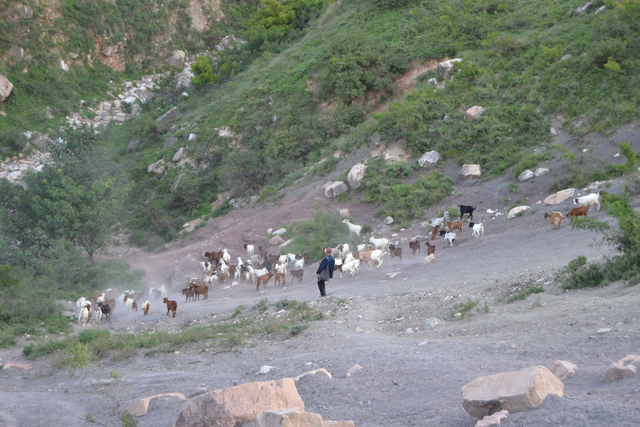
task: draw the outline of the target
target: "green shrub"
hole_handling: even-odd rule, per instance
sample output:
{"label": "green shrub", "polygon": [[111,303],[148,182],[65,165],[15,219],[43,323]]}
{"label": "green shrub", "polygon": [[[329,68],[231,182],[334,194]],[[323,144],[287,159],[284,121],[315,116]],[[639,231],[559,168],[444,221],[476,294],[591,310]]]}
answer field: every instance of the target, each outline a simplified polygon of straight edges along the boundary
{"label": "green shrub", "polygon": [[204,55],[200,55],[199,59],[191,66],[191,70],[194,74],[194,77],[191,78],[191,83],[196,86],[209,85],[217,84],[220,79],[218,75],[214,75],[212,66],[209,60]]}
{"label": "green shrub", "polygon": [[89,343],[95,340],[107,337],[110,335],[109,331],[103,330],[84,330],[80,332],[78,339],[80,343],[85,344]]}
{"label": "green shrub", "polygon": [[27,141],[22,132],[17,128],[11,128],[4,131],[0,131],[0,148],[4,147],[8,147],[13,152],[17,153],[22,151],[26,145]]}

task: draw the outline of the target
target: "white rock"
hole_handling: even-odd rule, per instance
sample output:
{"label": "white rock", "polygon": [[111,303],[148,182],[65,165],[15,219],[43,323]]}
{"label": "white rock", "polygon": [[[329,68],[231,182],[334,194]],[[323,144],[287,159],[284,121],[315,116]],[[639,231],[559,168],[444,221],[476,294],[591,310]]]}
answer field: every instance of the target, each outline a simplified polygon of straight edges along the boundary
{"label": "white rock", "polygon": [[463,60],[460,58],[456,58],[446,61],[444,61],[438,64],[436,70],[437,74],[441,76],[444,80],[445,79],[450,75],[453,70],[453,66],[454,62],[460,62]]}
{"label": "white rock", "polygon": [[565,56],[564,54],[560,60],[561,62],[564,61],[565,61],[572,58],[573,56],[570,54],[565,54]]}
{"label": "white rock", "polygon": [[418,162],[420,166],[425,168],[429,168],[436,165],[439,160],[440,156],[438,152],[436,151],[431,151],[424,153],[418,161]]}
{"label": "white rock", "polygon": [[595,13],[596,15],[606,12],[607,8],[606,6],[602,6],[598,9],[597,9]]}
{"label": "white rock", "polygon": [[590,8],[593,3],[593,1],[591,1],[580,7],[575,10],[572,17],[576,17],[579,16],[585,12]]}
{"label": "white rock", "polygon": [[480,165],[470,164],[464,164],[462,168],[459,173],[461,179],[466,180],[476,178],[481,176],[481,169]]}
{"label": "white rock", "polygon": [[62,60],[61,60],[59,64],[60,71],[61,70],[67,72],[69,71],[68,65]]}
{"label": "white rock", "polygon": [[427,326],[432,328],[439,324],[439,320],[436,318],[428,318],[430,319],[426,319],[423,323],[424,326]]}
{"label": "white rock", "polygon": [[491,214],[495,213],[495,211],[491,209],[487,209],[486,212],[487,214]]}
{"label": "white rock", "polygon": [[186,154],[186,147],[181,147],[174,155],[172,159],[172,161],[177,163],[178,162],[185,158]]}
{"label": "white rock", "polygon": [[516,215],[529,209],[531,209],[530,206],[518,206],[520,207],[515,207],[510,210],[508,214],[508,219],[512,219],[515,218]]}
{"label": "white rock", "polygon": [[197,139],[197,135],[193,133],[191,133],[188,138],[188,141],[196,141]]}
{"label": "white rock", "polygon": [[274,367],[266,365],[263,365],[260,369],[258,373],[261,374],[268,374]]}
{"label": "white rock", "polygon": [[127,103],[128,104],[134,104],[136,102],[137,98],[132,96],[128,96],[130,97],[126,97],[123,102]]}
{"label": "white rock", "polygon": [[363,164],[355,164],[351,169],[347,176],[347,180],[349,185],[353,190],[359,188],[366,172],[366,166]]}
{"label": "white rock", "polygon": [[552,136],[557,136],[559,133],[556,129],[552,128],[550,128],[550,132]]}
{"label": "white rock", "polygon": [[518,176],[518,180],[521,181],[525,181],[531,179],[534,175],[534,173],[530,170],[525,170]]}
{"label": "white rock", "polygon": [[485,109],[483,107],[479,106],[474,106],[470,108],[465,112],[465,119],[479,120],[480,118],[483,114]]}
{"label": "white rock", "polygon": [[281,228],[273,232],[274,235],[281,235],[287,232],[287,229],[285,228]]}
{"label": "white rock", "polygon": [[534,176],[538,177],[543,175],[549,172],[549,169],[547,168],[537,168],[534,172]]}
{"label": "white rock", "polygon": [[344,182],[340,181],[330,182],[326,184],[324,188],[325,190],[325,196],[329,198],[335,198],[348,191],[348,187]]}
{"label": "white rock", "polygon": [[389,225],[393,223],[394,221],[394,220],[391,216],[387,216],[384,220],[385,221],[383,221],[385,225]]}

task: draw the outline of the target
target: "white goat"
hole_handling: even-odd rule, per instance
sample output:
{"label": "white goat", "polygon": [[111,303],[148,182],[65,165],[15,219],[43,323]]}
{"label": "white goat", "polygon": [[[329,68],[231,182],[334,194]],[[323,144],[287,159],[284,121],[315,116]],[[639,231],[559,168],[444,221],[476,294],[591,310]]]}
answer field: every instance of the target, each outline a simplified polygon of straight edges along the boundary
{"label": "white goat", "polygon": [[352,258],[345,260],[345,261],[342,268],[342,272],[345,274],[349,273],[351,277],[359,273],[360,261],[359,259],[356,259],[352,257]]}
{"label": "white goat", "polygon": [[80,312],[79,314],[78,321],[79,325],[86,325],[86,324],[88,320],[88,316],[89,312],[87,307],[83,307]]}
{"label": "white goat", "polygon": [[349,245],[345,243],[346,244],[342,244],[343,249],[341,251],[339,255],[342,258],[346,257],[346,255],[350,253],[350,249]]}
{"label": "white goat", "polygon": [[203,280],[203,282],[212,284],[213,282],[218,280],[218,276],[217,271],[213,272],[208,272],[206,277]]}
{"label": "white goat", "polygon": [[285,275],[286,277],[287,269],[287,263],[281,263],[283,264],[275,265],[274,267],[277,272]]}
{"label": "white goat", "polygon": [[131,298],[127,298],[126,301],[126,305],[129,315],[133,310],[137,311],[137,304],[135,300]]}
{"label": "white goat", "polygon": [[381,250],[376,250],[371,253],[371,261],[376,264],[376,269],[378,269],[382,266],[383,262],[383,258],[385,254],[386,253]]}
{"label": "white goat", "polygon": [[292,253],[288,253],[287,256],[288,261],[289,265],[294,265],[296,261],[296,255]]}
{"label": "white goat", "polygon": [[98,306],[95,310],[96,318],[96,322],[100,322],[103,314],[101,308]]}
{"label": "white goat", "polygon": [[228,265],[230,262],[230,255],[227,250],[228,249],[223,249],[223,254],[222,258]]}
{"label": "white goat", "polygon": [[206,262],[202,261],[204,262],[200,262],[201,267],[202,266],[204,274],[205,273],[207,273],[209,271],[211,271],[212,266],[210,262]]}
{"label": "white goat", "polygon": [[384,249],[388,248],[389,242],[389,240],[385,238],[377,239],[373,237],[371,237],[369,241],[370,241],[370,243],[374,245],[375,249]]}
{"label": "white goat", "polygon": [[76,304],[79,310],[80,310],[84,307],[89,303],[91,302],[84,297],[80,297],[76,303]]}
{"label": "white goat", "polygon": [[303,268],[304,266],[305,261],[304,258],[300,258],[302,259],[295,260],[294,266],[294,270],[298,270]]}
{"label": "white goat", "polygon": [[469,227],[472,227],[473,229],[472,233],[472,237],[479,238],[481,234],[483,237],[484,235],[484,230],[483,223],[477,223],[469,222]]}
{"label": "white goat", "polygon": [[245,244],[245,248],[247,252],[247,255],[250,257],[254,255],[255,248],[254,245]]}
{"label": "white goat", "polygon": [[162,298],[166,297],[168,292],[165,284],[162,284],[160,288],[159,289],[161,293]]}
{"label": "white goat", "polygon": [[591,193],[591,194],[577,198],[574,199],[574,204],[578,204],[579,206],[583,206],[587,205],[589,206],[595,203],[598,207],[597,210],[600,210],[600,203],[599,198],[600,194],[596,193]]}
{"label": "white goat", "polygon": [[344,219],[343,222],[344,223],[349,227],[350,233],[350,234],[354,233],[359,236],[362,229],[362,226],[353,224],[347,219]]}
{"label": "white goat", "polygon": [[359,244],[361,245],[357,245],[357,251],[360,252],[367,250],[370,248],[370,245],[366,244]]}
{"label": "white goat", "polygon": [[281,263],[285,263],[289,262],[288,260],[288,256],[286,255],[280,255],[278,261]]}
{"label": "white goat", "polygon": [[446,232],[445,235],[444,240],[445,244],[447,241],[450,245],[451,248],[453,245],[453,241],[455,241],[456,235],[455,233],[451,232]]}

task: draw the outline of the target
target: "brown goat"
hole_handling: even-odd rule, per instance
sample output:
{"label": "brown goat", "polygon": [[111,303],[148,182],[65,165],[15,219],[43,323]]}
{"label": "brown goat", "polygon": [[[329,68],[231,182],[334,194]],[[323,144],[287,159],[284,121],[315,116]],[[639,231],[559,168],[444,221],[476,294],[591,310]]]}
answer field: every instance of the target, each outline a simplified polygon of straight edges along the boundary
{"label": "brown goat", "polygon": [[570,226],[571,225],[574,219],[579,216],[583,216],[587,217],[588,207],[587,205],[571,209],[566,216],[571,218],[570,222]]}
{"label": "brown goat", "polygon": [[189,286],[188,288],[181,289],[181,293],[185,296],[185,303],[186,303],[191,299],[195,300],[195,295],[193,291]]}
{"label": "brown goat", "polygon": [[275,285],[277,286],[279,283],[284,287],[286,283],[285,276],[285,274],[283,273],[276,273],[275,276]]}
{"label": "brown goat", "polygon": [[390,253],[390,258],[397,257],[402,258],[402,248],[397,247],[393,244],[391,244],[389,245]]}
{"label": "brown goat", "polygon": [[431,231],[431,240],[434,240],[437,236],[439,231],[439,227],[438,226],[434,226]]}
{"label": "brown goat", "polygon": [[263,275],[258,278],[257,282],[257,286],[256,291],[258,291],[260,286],[263,285],[265,289],[268,282],[272,276],[272,273],[270,272],[268,273]]}
{"label": "brown goat", "polygon": [[92,295],[91,300],[94,304],[96,303],[98,298],[99,298],[100,294],[100,292],[98,291],[94,291],[96,292]]}
{"label": "brown goat", "polygon": [[426,243],[428,254],[429,255],[435,254],[436,246],[434,245],[430,245],[429,241],[428,243],[427,241]]}
{"label": "brown goat", "polygon": [[267,253],[260,245],[258,248],[258,256],[264,259],[262,260],[265,261],[267,260]]}
{"label": "brown goat", "polygon": [[293,270],[290,272],[291,276],[291,283],[293,280],[293,278],[297,278],[299,283],[301,283],[303,276],[304,271],[301,269],[297,270]]}
{"label": "brown goat", "polygon": [[150,309],[150,302],[151,301],[147,300],[143,302],[142,307],[143,312],[145,316],[147,315]]}
{"label": "brown goat", "polygon": [[115,310],[116,304],[116,300],[112,298],[113,299],[111,299],[105,302],[109,305],[111,312],[114,312]]}
{"label": "brown goat", "polygon": [[545,213],[544,216],[545,219],[550,219],[551,228],[555,230],[556,229],[560,227],[561,223],[561,222],[565,217],[559,212],[552,212],[551,214]]}
{"label": "brown goat", "polygon": [[412,252],[412,256],[415,256],[416,250],[420,255],[421,251],[421,245],[419,241],[417,240],[413,240],[409,242],[409,246]]}
{"label": "brown goat", "polygon": [[209,289],[207,286],[203,285],[196,285],[196,283],[192,282],[191,281],[190,286],[190,287],[197,298],[198,301],[200,297],[200,295],[203,295],[203,300],[209,299],[208,298],[208,293]]}
{"label": "brown goat", "polygon": [[447,221],[444,221],[443,225],[448,228],[450,232],[453,232],[453,230],[458,229],[461,233],[463,224],[462,221],[458,220],[452,223]]}
{"label": "brown goat", "polygon": [[177,302],[175,301],[170,300],[167,297],[163,298],[163,303],[166,303],[167,307],[167,311],[166,315],[168,316],[171,311],[173,312],[173,317],[175,318],[176,313],[177,309]]}

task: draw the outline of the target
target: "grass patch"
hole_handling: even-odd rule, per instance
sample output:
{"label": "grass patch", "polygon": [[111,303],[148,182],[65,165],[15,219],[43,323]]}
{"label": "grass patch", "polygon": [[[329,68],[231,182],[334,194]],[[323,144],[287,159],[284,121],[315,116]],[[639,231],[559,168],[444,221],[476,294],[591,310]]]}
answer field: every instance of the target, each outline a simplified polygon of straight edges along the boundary
{"label": "grass patch", "polygon": [[449,320],[463,319],[472,313],[470,312],[479,304],[475,301],[471,301],[470,299],[465,303],[461,302],[453,305],[452,310],[448,316]]}
{"label": "grass patch", "polygon": [[529,295],[544,292],[544,288],[537,286],[531,286],[520,290],[506,299],[506,303],[510,303],[521,300],[525,300]]}

